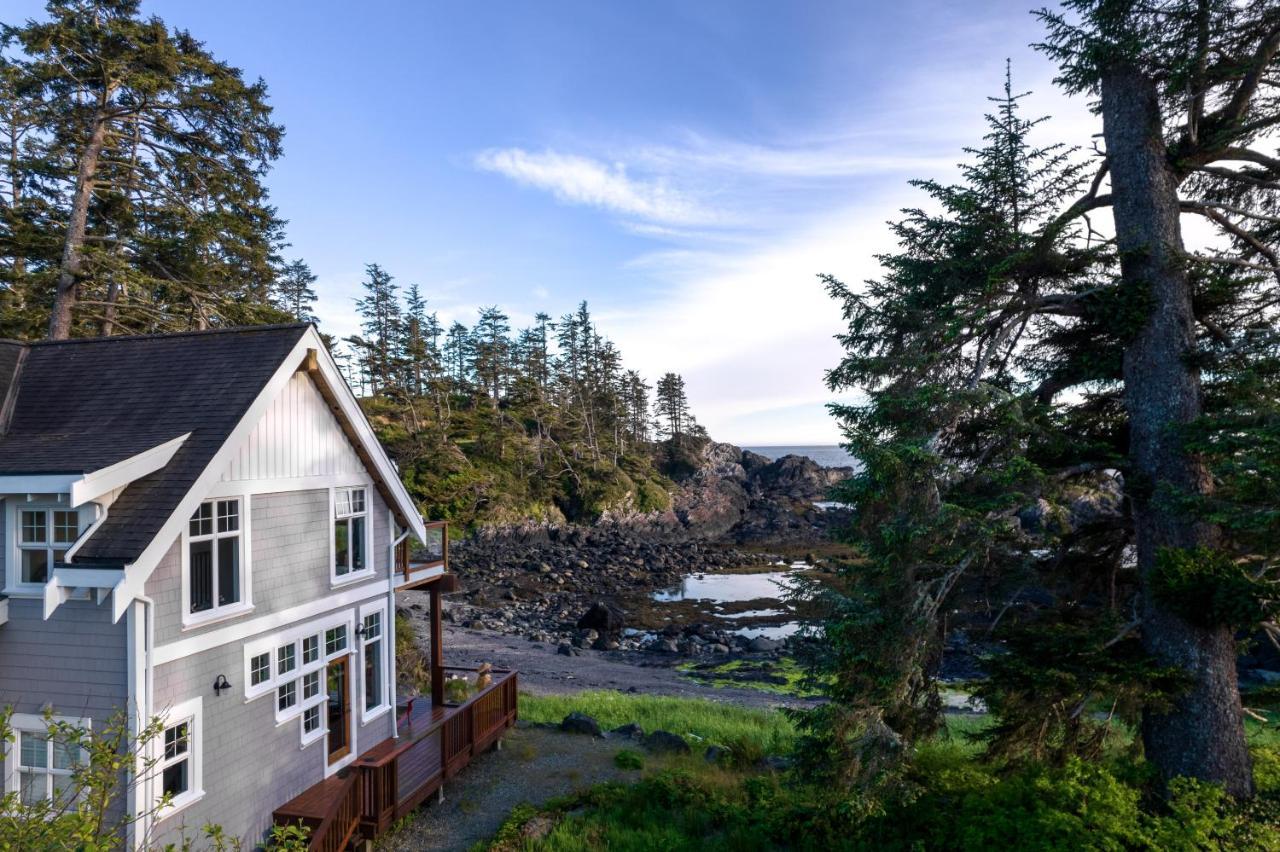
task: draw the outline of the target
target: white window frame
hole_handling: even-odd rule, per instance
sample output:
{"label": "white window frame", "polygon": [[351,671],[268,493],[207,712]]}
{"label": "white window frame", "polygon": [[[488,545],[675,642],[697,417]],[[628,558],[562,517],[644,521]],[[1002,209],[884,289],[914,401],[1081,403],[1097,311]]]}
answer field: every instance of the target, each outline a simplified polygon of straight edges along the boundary
{"label": "white window frame", "polygon": [[[330,488],[329,527],[329,561],[331,587],[338,587],[370,578],[376,574],[376,559],[373,547],[373,524],[372,498],[373,490],[371,482],[362,481],[351,485],[338,486]],[[364,546],[365,568],[358,570],[349,570],[345,573],[339,574],[337,569],[336,528],[338,519],[348,519],[356,517],[364,517]],[[364,495],[364,506],[361,512],[345,512],[340,515],[338,511],[340,495],[349,494],[354,491],[362,491]],[[348,563],[352,549],[348,546]]]}
{"label": "white window frame", "polygon": [[[67,724],[91,733],[92,722],[90,718],[54,715],[46,719],[44,715],[15,713],[10,718],[10,724],[13,734],[13,742],[3,744],[3,791],[20,795],[21,745],[21,733],[31,733],[48,737],[50,723]],[[51,785],[53,776],[70,776],[75,770],[55,770],[52,765],[52,740],[47,746],[48,766],[41,770],[50,779],[47,783]],[[82,747],[80,756],[82,761],[89,759],[87,753]]]}
{"label": "white window frame", "polygon": [[[250,533],[250,494],[236,494],[214,497],[201,501],[196,511],[207,504],[212,504],[213,531],[211,535],[190,536],[190,516],[185,519],[180,538],[180,567],[182,598],[181,602],[183,629],[190,629],[240,616],[253,611]],[[230,501],[237,502],[238,521],[240,601],[220,606],[216,603],[217,593],[217,543],[220,538],[230,537],[229,533],[219,534],[217,530],[217,503]],[[193,539],[197,541],[210,540],[213,544],[213,607],[197,613],[191,611],[190,545]]]}
{"label": "white window frame", "polygon": [[[359,618],[357,623],[362,624],[369,615],[377,614],[380,618],[380,636],[371,640],[363,635],[359,637],[360,649],[358,675],[360,686],[358,691],[360,706],[360,716],[362,724],[366,724],[391,710],[392,695],[393,691],[388,684],[389,662],[388,656],[389,642],[387,606],[385,599],[362,605],[359,609]],[[374,643],[378,644],[381,702],[366,710],[365,679],[365,667],[368,645]]]}
{"label": "white window frame", "polygon": [[[48,581],[54,573],[53,550],[70,550],[74,542],[64,544],[59,548],[50,541],[42,545],[24,546],[21,540],[22,531],[21,516],[22,511],[43,511],[46,516],[46,526],[51,540],[53,536],[53,512],[72,512],[77,514],[78,530],[77,540],[82,537],[94,521],[93,505],[81,508],[70,507],[68,495],[38,495],[38,499],[23,501],[18,495],[12,495],[5,500],[6,508],[4,520],[7,546],[4,555],[6,565],[4,594],[17,597],[41,596]],[[28,549],[43,549],[49,554],[48,575],[44,583],[28,583],[22,581],[21,568],[22,551]]]}
{"label": "white window frame", "polygon": [[202,697],[197,697],[172,705],[163,715],[163,727],[150,746],[152,762],[150,771],[153,803],[158,807],[163,796],[162,779],[164,768],[175,763],[177,759],[166,760],[164,756],[164,731],[184,722],[188,723],[188,751],[185,759],[189,761],[188,770],[188,791],[172,798],[169,804],[157,812],[156,819],[163,820],[201,800],[205,794],[202,781],[203,758],[202,751],[203,732]]}
{"label": "white window frame", "polygon": [[[327,721],[322,712],[320,728],[310,733],[305,731],[305,714],[310,708],[323,705],[328,699],[324,673],[329,663],[341,657],[355,655],[357,650],[354,632],[357,611],[351,609],[308,622],[278,633],[264,636],[244,645],[244,663],[245,703],[271,694],[274,716],[277,726],[298,718],[303,747],[322,738],[327,732]],[[254,658],[263,655],[268,656],[270,678],[255,685],[252,681],[252,666]],[[345,629],[345,642],[342,648],[330,653],[326,645],[326,632],[338,628]],[[316,695],[307,698],[305,694],[305,677],[320,671],[321,685]],[[282,710],[279,705],[279,690],[290,683],[295,691],[295,702]],[[286,671],[280,672],[280,650],[292,647],[294,666]],[[317,656],[309,662],[304,660],[304,641],[317,636]]]}

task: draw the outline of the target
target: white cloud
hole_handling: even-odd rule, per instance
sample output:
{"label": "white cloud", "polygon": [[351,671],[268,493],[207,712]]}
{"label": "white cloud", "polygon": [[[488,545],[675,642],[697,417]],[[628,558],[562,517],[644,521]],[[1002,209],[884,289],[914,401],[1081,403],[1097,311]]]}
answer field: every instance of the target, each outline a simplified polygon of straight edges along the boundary
{"label": "white cloud", "polygon": [[653,222],[680,225],[714,224],[722,217],[671,186],[664,180],[639,180],[629,176],[625,166],[619,163],[610,165],[589,157],[552,151],[532,152],[517,148],[485,150],[476,156],[475,163],[478,168],[504,175],[524,185],[548,191],[562,202],[595,207]]}

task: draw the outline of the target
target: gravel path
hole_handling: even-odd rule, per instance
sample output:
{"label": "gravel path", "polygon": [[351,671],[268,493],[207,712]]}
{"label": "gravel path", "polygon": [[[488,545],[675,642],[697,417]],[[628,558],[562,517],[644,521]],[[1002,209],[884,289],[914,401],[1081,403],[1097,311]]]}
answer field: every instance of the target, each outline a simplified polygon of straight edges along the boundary
{"label": "gravel path", "polygon": [[[706,698],[752,707],[805,706],[812,702],[755,689],[705,685],[695,682],[674,668],[683,658],[644,652],[603,652],[583,650],[579,656],[558,655],[555,647],[513,636],[446,625],[444,641],[445,665],[475,666],[487,661],[498,667],[518,670],[521,691],[539,695],[568,693],[591,689],[615,689],[642,693]],[[419,627],[419,636],[427,635],[424,625]]]}
{"label": "gravel path", "polygon": [[466,850],[476,843],[492,837],[505,818],[521,803],[538,804],[610,780],[639,778],[638,772],[618,769],[613,763],[613,756],[626,745],[621,741],[561,733],[552,729],[518,726],[506,735],[502,749],[481,755],[446,785],[443,804],[432,799],[413,814],[399,830],[378,841],[379,850]]}

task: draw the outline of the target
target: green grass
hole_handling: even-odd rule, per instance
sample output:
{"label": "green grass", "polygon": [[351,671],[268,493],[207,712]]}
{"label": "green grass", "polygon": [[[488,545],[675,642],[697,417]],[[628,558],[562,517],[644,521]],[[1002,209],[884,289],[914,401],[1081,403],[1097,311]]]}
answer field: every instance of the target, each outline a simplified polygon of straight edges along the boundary
{"label": "green grass", "polygon": [[558,723],[571,712],[578,711],[594,717],[605,730],[634,722],[646,731],[665,730],[682,736],[694,746],[713,743],[768,754],[787,753],[795,739],[794,725],[778,711],[752,709],[709,700],[630,694],[605,690],[597,690],[565,695],[547,696],[520,695],[520,718],[537,723]]}
{"label": "green grass", "polygon": [[[821,692],[805,685],[805,672],[793,658],[784,657],[776,661],[765,661],[757,662],[739,659],[716,665],[688,662],[677,665],[676,669],[696,682],[717,687],[729,686],[777,694],[803,697],[818,696]],[[763,668],[765,674],[786,678],[784,683],[774,683],[758,680],[739,680],[732,677],[733,673],[757,666]]]}

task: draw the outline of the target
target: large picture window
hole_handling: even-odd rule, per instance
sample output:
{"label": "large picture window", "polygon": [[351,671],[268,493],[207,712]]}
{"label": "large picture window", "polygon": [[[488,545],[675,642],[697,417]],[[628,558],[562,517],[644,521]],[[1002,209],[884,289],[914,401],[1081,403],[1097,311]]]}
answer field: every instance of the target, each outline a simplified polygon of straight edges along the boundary
{"label": "large picture window", "polygon": [[54,565],[65,561],[66,552],[79,536],[79,513],[74,510],[43,508],[31,509],[23,508],[18,511],[18,582],[24,584],[43,584],[49,580]]}
{"label": "large picture window", "polygon": [[187,533],[187,569],[188,613],[197,616],[210,616],[226,608],[239,607],[244,601],[243,576],[241,502],[239,498],[206,501],[190,517]]}
{"label": "large picture window", "polygon": [[334,493],[334,539],[333,546],[335,578],[341,578],[367,570],[368,509],[365,488],[337,488]]}

